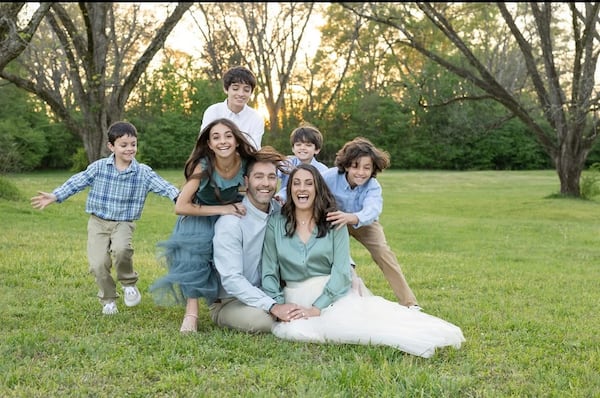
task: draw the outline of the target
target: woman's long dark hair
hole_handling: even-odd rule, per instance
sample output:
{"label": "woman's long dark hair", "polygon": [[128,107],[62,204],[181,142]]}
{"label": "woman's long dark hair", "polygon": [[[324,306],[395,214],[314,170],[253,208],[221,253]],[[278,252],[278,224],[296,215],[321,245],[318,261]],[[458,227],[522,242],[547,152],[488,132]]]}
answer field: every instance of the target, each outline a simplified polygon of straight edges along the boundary
{"label": "woman's long dark hair", "polygon": [[326,220],[327,213],[337,209],[335,198],[318,170],[312,165],[302,163],[294,168],[291,172],[286,186],[287,200],[283,206],[281,212],[286,218],[286,236],[290,237],[294,235],[296,228],[295,205],[292,198],[291,189],[294,177],[298,170],[307,170],[312,174],[316,193],[313,208],[313,217],[318,229],[317,238],[325,236],[331,227],[331,223]]}

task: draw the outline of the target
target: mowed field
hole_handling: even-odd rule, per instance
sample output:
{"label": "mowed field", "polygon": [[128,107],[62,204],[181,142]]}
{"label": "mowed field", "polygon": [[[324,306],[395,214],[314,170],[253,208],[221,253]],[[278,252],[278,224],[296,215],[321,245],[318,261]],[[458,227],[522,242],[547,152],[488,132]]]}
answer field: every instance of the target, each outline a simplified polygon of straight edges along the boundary
{"label": "mowed field", "polygon": [[[433,358],[425,359],[405,354],[390,347],[306,344],[279,340],[271,335],[253,335],[217,328],[211,321],[205,304],[201,308],[199,334],[182,336],[178,331],[184,311],[182,307],[156,307],[146,288],[166,271],[157,258],[156,243],[168,237],[176,220],[172,201],[150,194],[134,235],[134,260],[143,297],[141,305],[129,309],[119,300],[119,315],[104,317],[96,297],[96,284],[87,269],[85,191],[42,211],[32,209],[28,199],[40,190],[49,192],[72,175],[68,171],[5,175],[21,189],[22,201],[0,200],[0,310],[2,314],[0,329],[0,397],[472,397],[599,397],[600,389],[600,200],[558,199],[559,183],[555,171],[497,171],[463,172],[387,170],[378,176],[384,191],[384,210],[380,222],[424,311],[461,326],[467,342],[459,349],[439,349]],[[389,285],[364,248],[351,240],[352,257],[358,264],[357,271],[374,293],[395,300]],[[181,170],[158,170],[161,175],[179,187],[184,180]]]}

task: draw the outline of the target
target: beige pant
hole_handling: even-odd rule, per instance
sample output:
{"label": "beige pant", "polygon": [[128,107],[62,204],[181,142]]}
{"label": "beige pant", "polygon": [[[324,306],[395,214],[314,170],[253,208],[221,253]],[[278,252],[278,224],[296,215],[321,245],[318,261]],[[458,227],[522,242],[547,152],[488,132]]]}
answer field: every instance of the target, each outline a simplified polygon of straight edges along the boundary
{"label": "beige pant", "polygon": [[90,273],[94,275],[99,289],[98,294],[100,301],[104,304],[119,297],[116,287],[115,281],[111,275],[111,269],[114,264],[118,281],[124,286],[137,284],[138,275],[133,268],[133,255],[132,238],[135,227],[135,222],[121,222],[104,220],[91,214],[88,223],[88,234],[87,249]]}
{"label": "beige pant", "polygon": [[271,332],[271,328],[275,321],[272,316],[261,309],[247,305],[235,298],[226,298],[209,306],[210,316],[214,323],[221,327],[225,327],[251,333],[267,333]]}
{"label": "beige pant", "polygon": [[372,258],[382,271],[389,283],[400,304],[407,306],[417,304],[416,298],[408,284],[402,272],[396,257],[387,243],[383,228],[379,222],[376,221],[371,224],[357,228],[348,225],[349,234],[362,244],[369,252]]}

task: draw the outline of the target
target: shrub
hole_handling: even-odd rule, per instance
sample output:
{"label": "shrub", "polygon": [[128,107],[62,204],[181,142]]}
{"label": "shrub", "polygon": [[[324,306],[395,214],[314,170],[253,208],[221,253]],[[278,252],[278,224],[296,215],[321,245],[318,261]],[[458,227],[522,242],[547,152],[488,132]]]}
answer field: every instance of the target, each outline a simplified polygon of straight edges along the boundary
{"label": "shrub", "polygon": [[75,172],[79,172],[85,170],[89,164],[88,158],[85,150],[82,146],[76,150],[76,151],[71,158],[72,165],[69,171]]}
{"label": "shrub", "polygon": [[582,175],[580,182],[580,193],[582,198],[586,199],[590,199],[600,194],[600,163],[593,163],[590,167],[586,173]]}
{"label": "shrub", "polygon": [[18,201],[23,200],[23,196],[17,186],[13,182],[8,179],[4,177],[0,176],[0,199],[4,199],[14,201]]}

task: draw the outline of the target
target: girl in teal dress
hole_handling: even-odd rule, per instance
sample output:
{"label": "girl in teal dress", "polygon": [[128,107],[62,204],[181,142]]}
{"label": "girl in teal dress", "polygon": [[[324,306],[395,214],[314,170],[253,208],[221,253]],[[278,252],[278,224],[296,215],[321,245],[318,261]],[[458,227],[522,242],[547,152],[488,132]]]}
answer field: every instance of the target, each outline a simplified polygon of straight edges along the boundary
{"label": "girl in teal dress", "polygon": [[178,216],[174,230],[168,240],[160,243],[168,270],[168,274],[154,282],[150,288],[156,303],[162,305],[185,304],[186,308],[180,332],[196,332],[199,307],[199,298],[204,298],[207,304],[212,304],[217,298],[219,286],[219,278],[212,262],[212,241],[214,233],[214,224],[220,215],[231,214],[241,217],[246,213],[240,190],[244,185],[244,176],[247,162],[256,152],[255,148],[249,143],[236,125],[228,119],[217,119],[209,124],[201,131],[194,148],[185,165],[184,174],[186,179],[175,205],[175,211]]}

